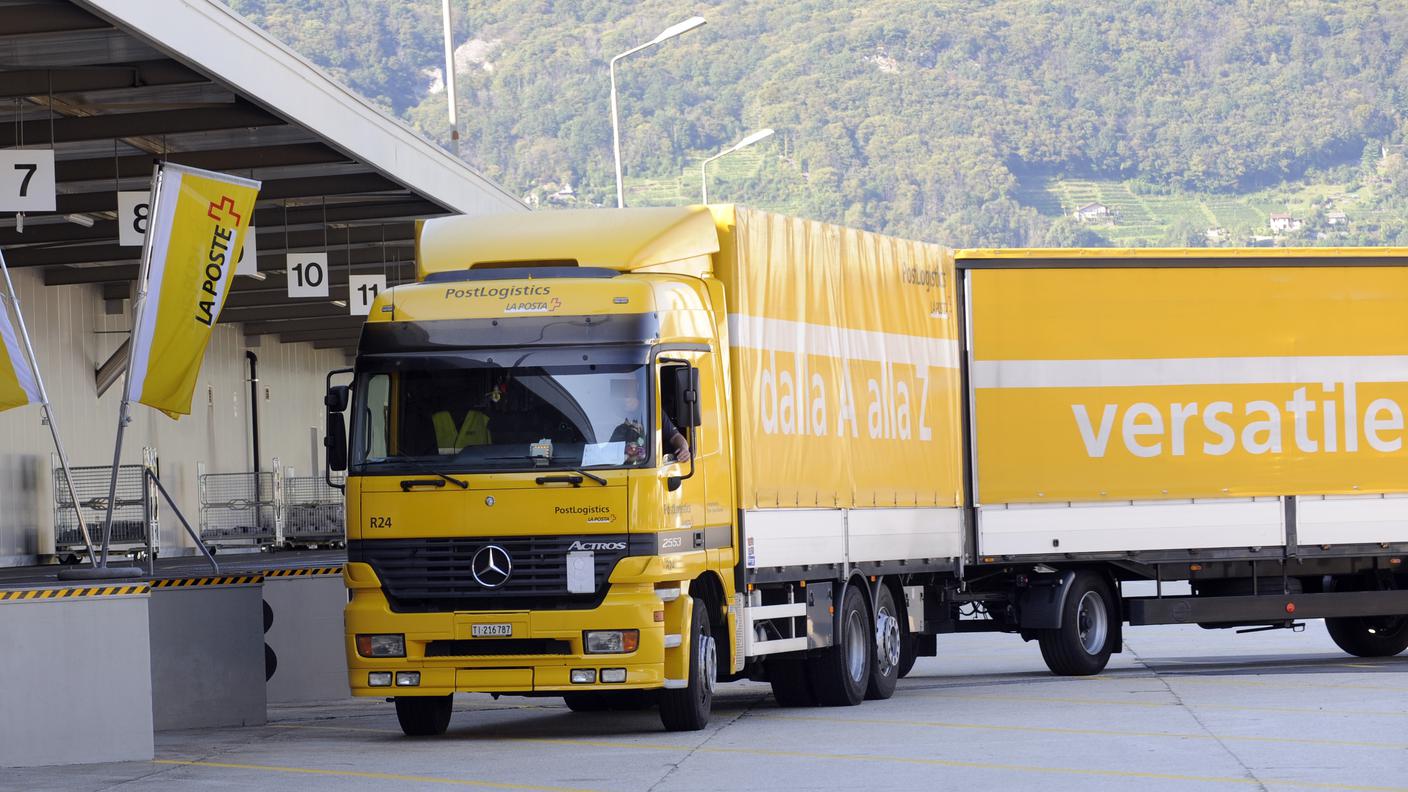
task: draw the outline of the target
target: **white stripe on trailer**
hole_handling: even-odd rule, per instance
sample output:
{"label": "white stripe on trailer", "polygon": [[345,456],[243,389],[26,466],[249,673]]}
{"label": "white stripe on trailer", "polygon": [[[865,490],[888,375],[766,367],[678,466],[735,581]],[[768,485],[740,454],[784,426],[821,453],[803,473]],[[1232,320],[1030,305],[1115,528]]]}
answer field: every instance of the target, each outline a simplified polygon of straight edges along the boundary
{"label": "white stripe on trailer", "polygon": [[1402,542],[1408,537],[1408,495],[1396,494],[1378,495],[1327,495],[1298,497],[1296,513],[1297,540],[1300,545],[1376,544]]}
{"label": "white stripe on trailer", "polygon": [[1379,356],[1298,356],[1077,360],[977,360],[972,365],[972,381],[978,389],[1018,388],[1132,387],[1137,386],[1265,384],[1279,383],[1296,384],[1395,382],[1408,381],[1408,355]]}
{"label": "white stripe on trailer", "polygon": [[954,369],[958,367],[959,352],[956,340],[866,330],[740,314],[730,314],[728,320],[732,347],[795,354],[801,353],[849,360],[912,365],[921,367]]}
{"label": "white stripe on trailer", "polygon": [[1279,497],[1146,502],[1034,504],[978,507],[978,554],[984,556],[1042,555],[1163,550],[1280,547],[1285,542],[1284,507]]}

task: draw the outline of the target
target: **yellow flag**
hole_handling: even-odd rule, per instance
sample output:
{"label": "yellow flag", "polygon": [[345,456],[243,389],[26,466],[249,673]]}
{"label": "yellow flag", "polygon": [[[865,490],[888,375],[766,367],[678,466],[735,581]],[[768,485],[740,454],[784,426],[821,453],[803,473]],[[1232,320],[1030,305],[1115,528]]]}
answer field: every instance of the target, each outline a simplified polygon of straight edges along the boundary
{"label": "yellow flag", "polygon": [[11,320],[8,298],[0,297],[0,411],[42,401],[37,384],[37,380],[22,347]]}
{"label": "yellow flag", "polygon": [[170,415],[189,414],[192,396],[209,339],[226,298],[251,220],[260,182],[169,164],[164,166],[154,191],[144,266],[146,297],[135,318],[130,349],[128,399],[152,406]]}

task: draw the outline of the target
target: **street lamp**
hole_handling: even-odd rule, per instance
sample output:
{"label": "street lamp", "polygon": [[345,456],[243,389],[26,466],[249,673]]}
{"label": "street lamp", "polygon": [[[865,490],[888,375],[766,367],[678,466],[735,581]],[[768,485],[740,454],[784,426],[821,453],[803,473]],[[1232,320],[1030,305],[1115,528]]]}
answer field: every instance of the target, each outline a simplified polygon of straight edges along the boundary
{"label": "street lamp", "polygon": [[770,128],[764,128],[749,135],[728,148],[704,160],[701,164],[701,183],[702,203],[708,204],[707,181],[707,166],[710,162],[745,148],[765,139],[774,134],[774,130]]}
{"label": "street lamp", "polygon": [[624,199],[619,131],[618,107],[615,74],[616,65],[619,60],[706,24],[705,18],[696,16],[667,28],[650,41],[615,56],[610,60],[609,68],[610,78],[610,93],[617,200],[618,208],[624,208]]}

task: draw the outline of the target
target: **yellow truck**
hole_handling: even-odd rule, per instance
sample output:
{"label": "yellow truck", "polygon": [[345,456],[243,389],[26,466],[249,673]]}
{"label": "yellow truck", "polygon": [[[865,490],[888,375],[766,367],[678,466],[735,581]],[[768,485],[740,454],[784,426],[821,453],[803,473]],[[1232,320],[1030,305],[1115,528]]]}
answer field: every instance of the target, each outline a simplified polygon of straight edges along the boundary
{"label": "yellow truck", "polygon": [[[781,706],[847,705],[890,696],[917,656],[934,656],[939,633],[1005,630],[1037,642],[1055,673],[1096,674],[1118,648],[1124,622],[1289,628],[1299,619],[1329,617],[1333,637],[1353,654],[1394,654],[1408,644],[1408,586],[1398,564],[1408,545],[1408,498],[1400,391],[1408,386],[1408,335],[1398,326],[1408,304],[1408,251],[960,251],[732,206],[570,211],[426,221],[417,233],[417,282],[379,295],[362,333],[351,384],[328,387],[327,466],[347,472],[346,651],[353,694],[391,698],[407,734],[443,733],[457,692],[563,697],[574,711],[657,706],[667,729],[703,728],[718,681],[766,679]],[[1190,581],[1188,593],[1165,591],[1167,581]],[[1152,580],[1147,596],[1127,584]]]}

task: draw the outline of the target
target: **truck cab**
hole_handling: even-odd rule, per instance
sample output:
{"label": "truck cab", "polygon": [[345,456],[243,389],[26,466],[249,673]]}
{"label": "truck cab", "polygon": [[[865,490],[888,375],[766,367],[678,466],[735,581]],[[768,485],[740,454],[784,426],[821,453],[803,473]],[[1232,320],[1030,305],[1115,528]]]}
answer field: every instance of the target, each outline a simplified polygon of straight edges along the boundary
{"label": "truck cab", "polygon": [[394,698],[402,727],[409,735],[444,732],[453,692],[564,696],[575,710],[641,705],[658,698],[663,722],[670,729],[698,729],[707,723],[715,681],[740,669],[733,607],[736,550],[727,369],[721,284],[711,276],[718,240],[710,213],[670,209],[624,212],[604,234],[602,213],[569,213],[547,227],[526,216],[429,221],[418,229],[418,282],[380,294],[363,329],[350,385],[329,388],[328,465],[347,470],[346,648],[353,694]]}

